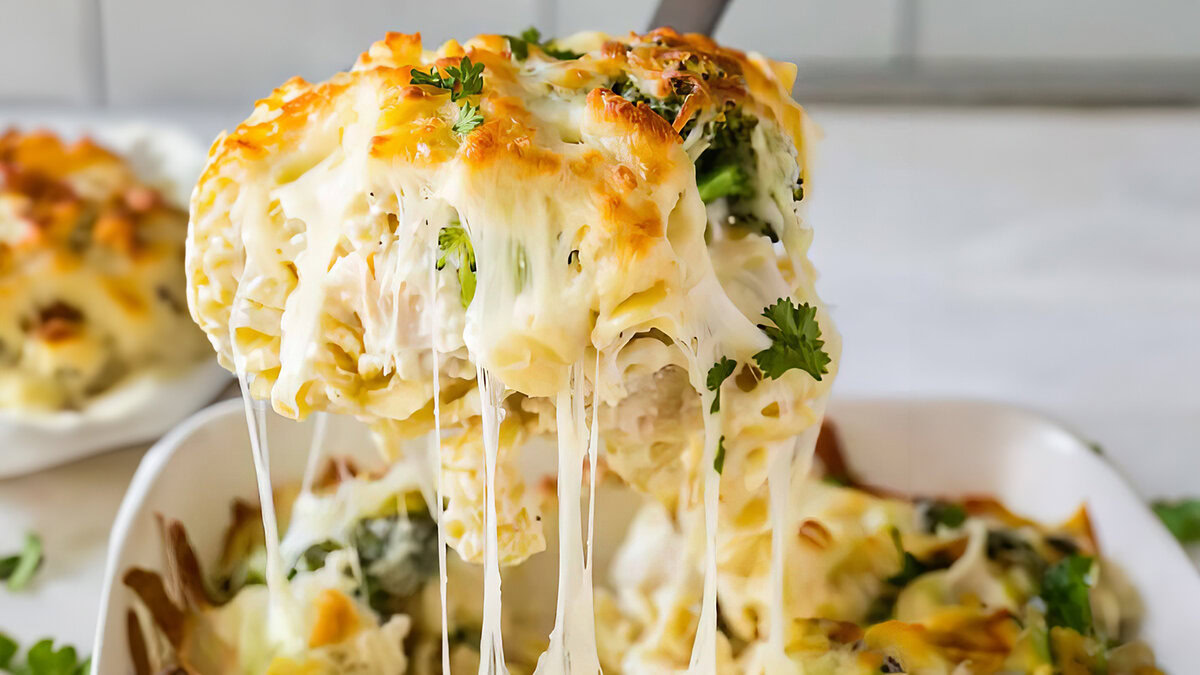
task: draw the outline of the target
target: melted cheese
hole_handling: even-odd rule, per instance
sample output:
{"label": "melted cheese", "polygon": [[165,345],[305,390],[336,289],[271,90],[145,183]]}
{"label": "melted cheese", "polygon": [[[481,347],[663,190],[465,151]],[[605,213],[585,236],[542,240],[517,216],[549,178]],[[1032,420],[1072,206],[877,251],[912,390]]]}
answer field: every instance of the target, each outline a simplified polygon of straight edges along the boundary
{"label": "melted cheese", "polygon": [[[244,396],[268,399],[279,414],[300,418],[315,410],[358,415],[389,435],[432,432],[438,526],[443,667],[448,663],[445,544],[484,567],[479,673],[507,673],[501,629],[501,563],[519,563],[538,551],[541,532],[514,501],[526,491],[514,467],[517,442],[502,444],[501,424],[532,436],[545,431],[545,411],[553,409],[558,441],[559,583],[555,622],[538,673],[598,673],[591,567],[601,408],[617,409],[634,396],[625,377],[602,374],[602,353],[636,367],[637,340],[661,340],[671,365],[645,369],[653,379],[680,368],[687,379],[677,390],[676,420],[655,406],[629,443],[609,447],[616,470],[632,483],[630,453],[653,451],[637,434],[669,426],[665,450],[650,466],[682,519],[701,524],[695,556],[703,558],[701,609],[687,666],[689,673],[714,675],[722,658],[717,629],[719,556],[727,505],[761,500],[768,478],[787,469],[788,439],[807,430],[801,455],[810,452],[840,350],[836,333],[815,291],[806,252],[809,239],[792,192],[806,172],[803,112],[786,96],[791,81],[777,64],[720,47],[705,38],[663,30],[619,42],[595,33],[566,40],[586,55],[560,62],[535,49],[526,61],[513,59],[500,35],[423,52],[418,37],[391,34],[361,57],[353,70],[316,85],[293,79],[260,102],[251,118],[215,143],[193,198],[188,256],[189,306],[225,362],[237,369]],[[782,244],[710,219],[698,190],[694,162],[711,143],[710,131],[735,113],[753,119],[753,217],[777,234]],[[757,325],[762,309],[782,297],[813,304],[832,364],[822,381],[796,370],[770,382],[749,364],[771,341]],[[454,65],[465,55],[485,67],[483,91],[473,98],[485,121],[465,134],[453,130],[458,107],[443,90],[410,84],[413,70]],[[282,605],[289,601],[271,508],[266,434],[246,398],[267,532],[269,587]],[[445,423],[480,435],[482,499],[447,479],[441,432]],[[476,263],[474,297],[460,286],[465,258],[443,264],[438,235],[456,228],[464,232]],[[737,360],[744,383],[725,385],[719,414],[705,373],[721,356]],[[673,121],[625,97],[665,99],[687,92]],[[583,458],[590,464],[586,554],[580,525]],[[588,429],[584,366],[588,354],[596,354]],[[787,505],[773,484],[771,516],[777,526]],[[671,594],[690,597],[692,576],[679,573]],[[773,632],[781,635],[782,596],[771,606]],[[782,548],[776,544],[771,573],[781,588]],[[713,468],[719,445],[727,452],[725,478]],[[444,521],[453,510],[457,535],[448,538]]]}

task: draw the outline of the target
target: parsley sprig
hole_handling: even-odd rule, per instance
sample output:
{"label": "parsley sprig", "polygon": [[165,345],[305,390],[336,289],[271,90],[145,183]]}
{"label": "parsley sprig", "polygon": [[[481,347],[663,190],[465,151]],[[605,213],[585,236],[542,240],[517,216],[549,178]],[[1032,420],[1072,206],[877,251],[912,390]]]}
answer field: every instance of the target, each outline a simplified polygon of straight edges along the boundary
{"label": "parsley sprig", "polygon": [[452,128],[457,133],[464,135],[478,127],[484,121],[478,107],[470,104],[466,97],[482,94],[484,64],[480,63],[472,63],[468,56],[463,56],[458,66],[447,66],[443,75],[436,66],[431,66],[429,72],[413,69],[411,73],[410,83],[435,87],[443,90],[449,94],[452,102],[460,103],[459,115]]}
{"label": "parsley sprig", "polygon": [[11,673],[15,675],[85,675],[90,672],[90,658],[80,660],[74,646],[63,646],[55,650],[52,639],[44,639],[36,643],[26,652],[23,664],[15,661],[19,647],[16,641],[0,632],[0,672]]}
{"label": "parsley sprig", "polygon": [[1173,502],[1161,501],[1153,503],[1153,510],[1172,534],[1182,543],[1200,543],[1200,499],[1187,499]]}
{"label": "parsley sprig", "polygon": [[546,55],[559,60],[571,60],[580,58],[584,54],[568,50],[556,48],[553,38],[543,41],[540,32],[537,28],[531,27],[523,31],[520,36],[505,35],[509,42],[510,51],[517,60],[522,61],[527,60],[529,53],[529,47],[533,46],[541,50]]}
{"label": "parsley sprig", "polygon": [[479,106],[473,106],[469,103],[465,103],[459,110],[459,114],[452,128],[458,134],[465,135],[479,126],[483,121],[483,117],[479,110]]}
{"label": "parsley sprig", "polygon": [[457,268],[460,285],[460,299],[464,309],[468,307],[473,298],[476,287],[476,259],[470,239],[465,229],[456,222],[440,230],[438,237],[438,245],[442,254],[436,262],[436,269],[440,270],[444,268],[448,261],[452,261]]}
{"label": "parsley sprig", "polygon": [[772,341],[771,346],[755,354],[754,359],[764,374],[772,379],[777,379],[790,369],[804,370],[819,382],[828,371],[827,367],[832,358],[823,350],[824,343],[816,317],[816,308],[806,303],[794,306],[788,299],[780,298],[776,303],[764,309],[763,316],[772,322],[774,326],[758,325]]}
{"label": "parsley sprig", "polygon": [[1047,605],[1046,618],[1049,627],[1061,626],[1072,629],[1083,635],[1091,634],[1093,619],[1090,602],[1090,589],[1095,583],[1094,558],[1077,554],[1069,556],[1047,569],[1043,577],[1041,596]]}
{"label": "parsley sprig", "polygon": [[42,563],[43,559],[43,547],[40,537],[34,533],[27,533],[21,551],[12,555],[0,558],[0,581],[6,581],[9,591],[19,591],[27,586]]}
{"label": "parsley sprig", "polygon": [[715,392],[715,396],[710,411],[713,414],[718,413],[720,406],[720,389],[722,384],[728,377],[732,375],[737,365],[737,361],[722,356],[720,360],[713,365],[709,370],[707,376],[706,385],[709,390]]}

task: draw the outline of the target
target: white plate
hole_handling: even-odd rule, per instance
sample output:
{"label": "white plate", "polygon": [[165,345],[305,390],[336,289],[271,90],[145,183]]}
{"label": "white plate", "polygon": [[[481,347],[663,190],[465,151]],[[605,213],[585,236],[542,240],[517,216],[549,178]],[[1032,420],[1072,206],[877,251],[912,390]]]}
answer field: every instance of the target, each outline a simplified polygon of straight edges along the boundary
{"label": "white plate", "polygon": [[[923,495],[993,495],[1024,516],[1047,521],[1064,520],[1080,503],[1087,503],[1104,554],[1122,567],[1141,594],[1145,607],[1144,637],[1154,647],[1160,666],[1170,673],[1194,672],[1194,634],[1200,623],[1200,576],[1177,544],[1118,474],[1074,435],[1036,415],[995,404],[941,401],[866,400],[836,402],[829,413],[840,434],[849,463],[866,481],[879,486]],[[182,521],[203,563],[214,563],[232,498],[255,499],[256,490],[241,402],[228,400],[195,415],[159,442],[145,457],[122,504],[111,538],[100,620],[94,647],[94,673],[130,673],[124,616],[132,597],[119,578],[131,565],[161,570],[161,551],[155,513]],[[303,472],[309,427],[275,418],[271,421],[272,475],[277,481],[298,481]],[[370,452],[360,433],[352,441],[336,444],[334,452],[347,448]],[[278,450],[285,447],[301,449],[293,453]]]}
{"label": "white plate", "polygon": [[[110,448],[125,446],[157,438],[189,414],[213,400],[231,378],[212,358],[187,369],[168,373],[145,372],[129,377],[107,392],[89,401],[82,410],[51,413],[0,410],[0,479],[51,467]],[[186,210],[192,185],[202,169],[206,155],[204,146],[192,135],[173,128],[133,123],[100,125],[90,129],[48,127],[69,139],[87,133],[99,143],[125,157],[141,178],[160,190],[174,204]],[[35,125],[22,128],[41,128]]]}

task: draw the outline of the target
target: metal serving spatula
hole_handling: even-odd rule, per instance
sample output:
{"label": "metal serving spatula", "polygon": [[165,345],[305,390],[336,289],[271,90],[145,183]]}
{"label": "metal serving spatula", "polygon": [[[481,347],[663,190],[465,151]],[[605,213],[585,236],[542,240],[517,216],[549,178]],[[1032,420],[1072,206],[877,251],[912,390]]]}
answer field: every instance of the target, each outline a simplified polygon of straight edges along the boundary
{"label": "metal serving spatula", "polygon": [[650,29],[668,26],[681,33],[699,33],[710,35],[714,32],[730,0],[661,0],[651,21]]}

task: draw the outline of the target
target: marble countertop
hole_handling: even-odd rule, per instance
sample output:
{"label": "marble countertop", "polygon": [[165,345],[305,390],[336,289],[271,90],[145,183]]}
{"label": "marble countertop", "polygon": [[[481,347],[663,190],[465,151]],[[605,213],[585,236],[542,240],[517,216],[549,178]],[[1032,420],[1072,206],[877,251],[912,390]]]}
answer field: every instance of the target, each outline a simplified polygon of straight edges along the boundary
{"label": "marble countertop", "polygon": [[[825,131],[813,177],[807,183],[815,241],[811,254],[822,274],[819,285],[845,338],[842,368],[835,390],[837,396],[964,397],[1003,401],[1042,412],[1096,443],[1146,497],[1200,495],[1200,161],[1200,110],[1077,110],[816,107],[812,112]],[[0,628],[25,642],[48,635],[90,650],[109,526],[144,446],[117,451],[27,477],[0,481],[0,551],[17,548],[25,530],[37,530],[45,540],[47,562],[28,591],[14,595],[0,589]],[[168,121],[209,138],[250,111],[109,111],[100,116],[37,110],[0,110],[0,124],[44,125],[70,130],[98,118]]]}

